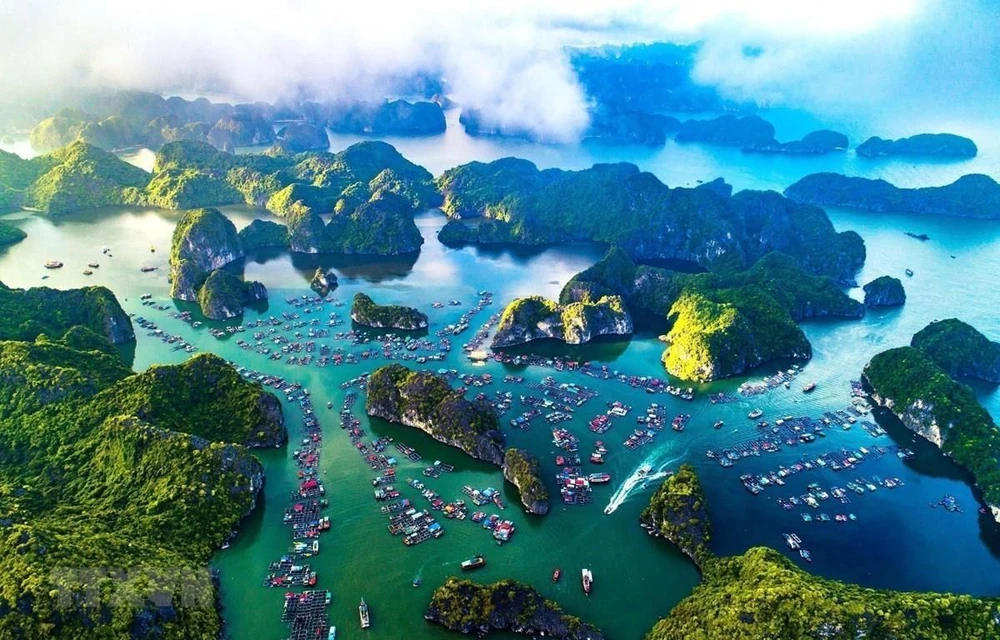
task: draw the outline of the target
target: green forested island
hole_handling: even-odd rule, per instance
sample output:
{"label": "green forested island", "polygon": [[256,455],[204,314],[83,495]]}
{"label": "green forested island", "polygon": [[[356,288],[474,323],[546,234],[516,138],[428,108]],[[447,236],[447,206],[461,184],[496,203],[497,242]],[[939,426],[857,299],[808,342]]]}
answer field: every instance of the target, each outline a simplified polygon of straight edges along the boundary
{"label": "green forested island", "polygon": [[208,565],[212,553],[232,535],[241,520],[254,508],[263,480],[263,468],[245,447],[281,444],[286,438],[279,402],[256,384],[245,382],[230,366],[215,356],[199,356],[180,366],[159,366],[134,375],[109,341],[125,337],[124,327],[109,328],[110,293],[92,289],[52,293],[48,290],[17,291],[3,288],[5,321],[0,347],[0,560],[0,636],[32,639],[134,637],[217,638],[221,632],[216,591]]}
{"label": "green forested island", "polygon": [[25,239],[27,235],[24,231],[19,228],[8,223],[0,221],[0,247],[17,243]]}
{"label": "green forested island", "polygon": [[373,372],[369,380],[366,407],[368,415],[420,429],[435,439],[463,450],[472,457],[499,465],[503,464],[505,437],[500,430],[498,420],[491,408],[466,400],[462,393],[452,388],[446,379],[429,371],[414,371],[402,365],[395,364],[382,367]]}
{"label": "green forested island", "polygon": [[476,633],[482,636],[494,630],[505,630],[534,637],[541,636],[562,640],[603,640],[604,636],[594,627],[573,616],[564,613],[557,604],[544,598],[529,586],[512,580],[504,580],[485,585],[452,577],[434,591],[425,618],[449,629],[467,634]]}
{"label": "green forested island", "polygon": [[574,301],[563,305],[539,296],[533,296],[515,299],[504,309],[491,345],[494,349],[511,346],[539,339],[548,338],[560,340],[570,344],[581,344],[603,335],[630,335],[634,329],[632,319],[621,297],[617,295],[609,295],[593,299]]}
{"label": "green forested island", "polygon": [[785,189],[785,195],[795,200],[821,206],[834,206],[878,212],[898,212],[989,219],[1000,219],[1000,185],[990,176],[979,174],[971,174],[963,176],[951,184],[937,187],[903,188],[897,187],[883,180],[846,176],[834,173],[815,173],[807,176]]}
{"label": "green forested island", "polygon": [[874,279],[863,286],[864,296],[864,303],[866,307],[896,307],[905,304],[906,292],[900,279],[885,275]]}
{"label": "green forested island", "polygon": [[895,415],[908,428],[935,445],[971,473],[984,501],[992,510],[994,519],[1000,522],[1000,433],[989,413],[981,406],[970,388],[954,380],[925,351],[912,347],[901,347],[878,353],[864,368],[863,379],[872,391],[872,398]]}
{"label": "green forested island", "polygon": [[724,270],[706,273],[683,273],[647,265],[638,265],[620,248],[612,247],[602,260],[572,278],[563,288],[559,301],[566,304],[614,294],[621,295],[630,307],[668,319],[670,327],[664,364],[673,375],[689,380],[709,380],[732,376],[775,358],[809,358],[812,349],[796,322],[815,317],[836,317],[857,318],[864,315],[864,306],[848,297],[831,278],[807,274],[793,257],[777,253],[768,253],[747,270]]}
{"label": "green forested island", "polygon": [[802,570],[777,551],[757,546],[738,556],[716,557],[705,546],[709,530],[704,501],[696,475],[691,467],[682,467],[674,477],[667,479],[653,497],[642,518],[645,524],[659,525],[659,530],[699,564],[703,581],[646,635],[646,640],[737,640],[820,638],[862,638],[948,640],[955,638],[986,640],[1000,632],[1000,599],[936,593],[904,592],[864,588],[857,585],[816,577]]}
{"label": "green forested island", "polygon": [[363,293],[359,292],[353,298],[351,310],[351,320],[359,324],[375,328],[386,328],[406,330],[415,330],[427,328],[428,324],[427,316],[414,308],[398,305],[381,305],[374,302],[372,298]]}
{"label": "green forested island", "polygon": [[924,352],[940,367],[953,377],[960,378],[973,378],[996,384],[1000,382],[1000,343],[994,342],[970,325],[955,318],[932,322],[914,335],[911,341],[912,346]]}
{"label": "green forested island", "polygon": [[978,151],[977,147],[971,139],[953,134],[929,134],[925,133],[895,140],[883,139],[876,136],[868,139],[857,147],[856,151],[858,155],[865,157],[896,156],[920,156],[970,158],[976,156]]}
{"label": "green forested island", "polygon": [[515,485],[518,489],[522,503],[528,512],[539,515],[545,515],[549,510],[549,495],[542,479],[539,461],[524,449],[510,448],[505,453],[502,467],[505,479]]}
{"label": "green forested island", "polygon": [[108,343],[116,345],[133,341],[135,336],[131,321],[112,292],[104,287],[87,287],[79,289],[60,290],[43,287],[27,289],[13,289],[0,282],[0,308],[4,309],[0,316],[0,340],[17,340],[32,341],[42,334],[58,337],[77,327],[82,327],[105,339]]}
{"label": "green forested island", "polygon": [[600,164],[582,171],[539,170],[530,161],[507,158],[488,163],[473,162],[445,171],[436,181],[444,197],[443,209],[452,219],[481,218],[476,226],[459,230],[454,224],[442,230],[441,241],[507,242],[533,245],[574,240],[589,240],[616,244],[634,259],[669,259],[690,262],[713,270],[747,268],[768,252],[779,251],[795,257],[805,272],[830,276],[841,282],[850,282],[865,259],[864,243],[855,232],[836,232],[823,210],[797,203],[774,192],[744,191],[731,196],[731,187],[717,180],[693,189],[669,188],[651,174],[642,172],[633,164]]}
{"label": "green forested island", "polygon": [[664,537],[675,545],[698,565],[711,556],[708,546],[711,536],[711,525],[708,518],[705,497],[697,474],[691,465],[685,463],[674,474],[667,478],[655,492],[640,517],[640,521],[650,532]]}

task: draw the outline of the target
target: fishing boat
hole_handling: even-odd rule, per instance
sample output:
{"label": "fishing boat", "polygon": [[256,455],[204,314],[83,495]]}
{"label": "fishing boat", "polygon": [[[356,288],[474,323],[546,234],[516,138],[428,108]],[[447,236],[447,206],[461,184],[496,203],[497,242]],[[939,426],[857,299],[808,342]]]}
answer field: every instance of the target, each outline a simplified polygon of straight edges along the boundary
{"label": "fishing boat", "polygon": [[82,274],[86,276],[89,276],[93,274],[93,271],[89,269],[86,269],[82,271]]}
{"label": "fishing boat", "polygon": [[714,423],[713,427],[716,429],[720,429],[724,426],[724,422],[723,420],[719,420]]}
{"label": "fishing boat", "polygon": [[361,628],[365,629],[370,627],[370,618],[368,606],[362,597],[359,607],[359,612]]}
{"label": "fishing boat", "polygon": [[610,474],[604,473],[595,473],[589,475],[588,478],[589,482],[593,484],[602,484],[610,482],[611,478]]}
{"label": "fishing boat", "polygon": [[911,269],[907,268],[906,270],[905,268],[905,274],[910,277],[911,277],[915,274],[914,273]]}
{"label": "fishing boat", "polygon": [[416,588],[420,587],[422,583],[422,580],[420,576],[418,576],[412,581],[412,585],[415,589]]}
{"label": "fishing boat", "polygon": [[754,420],[762,416],[764,412],[758,408],[747,414],[748,419]]}
{"label": "fishing boat", "polygon": [[95,262],[90,262],[89,264],[88,262],[88,267],[93,268],[99,268],[99,263]]}
{"label": "fishing boat", "polygon": [[328,633],[327,640],[336,640],[336,627],[332,625],[329,629]]}
{"label": "fishing boat", "polygon": [[561,576],[561,569],[557,567],[554,571],[552,576],[552,580],[553,582],[557,582],[560,580]]}
{"label": "fishing boat", "polygon": [[58,269],[64,266],[62,262],[57,260],[51,260],[44,263],[44,267],[47,269]]}
{"label": "fishing boat", "polygon": [[142,266],[140,269],[141,272],[146,273],[150,272],[155,271],[159,268],[155,266]]}
{"label": "fishing boat", "polygon": [[800,549],[799,551],[800,557],[807,561],[808,562],[812,562],[812,560],[811,555],[809,551],[805,549]]}
{"label": "fishing boat", "polygon": [[582,585],[585,595],[589,596],[592,588],[593,578],[592,572],[588,568],[583,568],[581,574]]}
{"label": "fishing boat", "polygon": [[481,555],[476,555],[461,562],[461,570],[474,570],[483,567],[486,563],[485,558]]}
{"label": "fishing boat", "polygon": [[814,382],[810,382],[803,387],[802,391],[805,393],[809,393],[816,389],[816,383]]}

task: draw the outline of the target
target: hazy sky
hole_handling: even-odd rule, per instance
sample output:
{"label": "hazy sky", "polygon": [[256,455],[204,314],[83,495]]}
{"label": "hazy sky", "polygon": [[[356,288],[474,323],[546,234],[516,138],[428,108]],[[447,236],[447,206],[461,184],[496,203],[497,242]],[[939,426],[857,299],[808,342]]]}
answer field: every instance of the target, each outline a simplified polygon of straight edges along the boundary
{"label": "hazy sky", "polygon": [[440,69],[459,103],[480,104],[510,126],[527,127],[554,139],[574,137],[586,123],[587,99],[568,65],[564,46],[659,40],[702,43],[694,73],[701,82],[718,86],[728,96],[753,98],[825,112],[863,108],[892,101],[928,109],[977,104],[996,109],[1000,75],[1000,1],[980,0],[595,0],[412,1],[274,0],[265,3],[225,0],[175,0],[168,4],[117,0],[0,0],[0,90],[12,97],[75,85],[124,87],[166,92],[224,92],[238,98],[270,100],[306,88],[320,97],[381,98],[385,76],[423,69]]}

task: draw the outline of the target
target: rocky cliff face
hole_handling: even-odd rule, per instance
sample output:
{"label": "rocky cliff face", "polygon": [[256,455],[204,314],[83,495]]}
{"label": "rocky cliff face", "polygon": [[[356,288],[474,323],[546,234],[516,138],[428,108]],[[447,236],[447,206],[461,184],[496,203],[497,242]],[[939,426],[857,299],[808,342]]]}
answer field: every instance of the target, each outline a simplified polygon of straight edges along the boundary
{"label": "rocky cliff face", "polygon": [[955,318],[951,318],[931,323],[912,337],[911,345],[927,354],[934,362],[952,377],[977,379],[1000,385],[1000,343],[994,342],[970,325]]}
{"label": "rocky cliff face", "polygon": [[415,330],[426,329],[428,325],[428,319],[426,315],[414,308],[398,305],[380,305],[376,303],[367,295],[359,292],[354,297],[351,309],[351,320],[359,324],[374,328],[390,328],[410,331]]}
{"label": "rocky cliff face", "polygon": [[522,503],[528,512],[537,515],[544,515],[548,513],[550,506],[547,491],[541,478],[539,461],[524,450],[512,448],[507,450],[502,466],[505,480],[515,485],[518,489]]}
{"label": "rocky cliff face", "polygon": [[294,211],[286,215],[289,240],[289,247],[292,252],[309,254],[328,253],[331,249],[331,244],[323,221],[319,214],[309,210]]}
{"label": "rocky cliff face", "polygon": [[328,270],[324,272],[322,268],[317,269],[310,281],[310,288],[318,293],[319,295],[324,297],[339,286],[337,275],[333,270]]}
{"label": "rocky cliff face", "polygon": [[450,578],[435,591],[424,619],[439,624],[453,631],[482,636],[494,630],[505,630],[534,637],[547,637],[559,640],[603,640],[604,636],[594,627],[564,613],[556,603],[545,599],[530,587],[511,580],[505,580],[487,585],[480,585],[472,582]]}
{"label": "rocky cliff face", "polygon": [[376,370],[369,379],[366,411],[369,416],[373,416],[419,429],[439,441],[462,450],[472,457],[499,465],[503,464],[505,436],[500,431],[496,416],[489,408],[475,404],[465,399],[461,393],[452,389],[445,379],[427,371],[414,372],[400,365],[390,365]]}
{"label": "rocky cliff face", "polygon": [[218,269],[244,257],[244,251],[235,227],[232,222],[216,209],[197,209],[186,212],[174,231],[171,248],[171,264],[181,260],[188,260],[203,271]]}
{"label": "rocky cliff face", "polygon": [[569,344],[580,344],[602,335],[630,335],[634,329],[632,319],[621,297],[616,295],[602,297],[595,302],[574,302],[563,306],[538,296],[518,299],[510,303],[504,311],[492,343],[494,349],[520,344],[534,340],[548,338],[561,340]]}
{"label": "rocky cliff face", "polygon": [[864,285],[864,303],[866,307],[889,307],[902,306],[906,300],[905,290],[900,280],[889,276],[882,276]]}

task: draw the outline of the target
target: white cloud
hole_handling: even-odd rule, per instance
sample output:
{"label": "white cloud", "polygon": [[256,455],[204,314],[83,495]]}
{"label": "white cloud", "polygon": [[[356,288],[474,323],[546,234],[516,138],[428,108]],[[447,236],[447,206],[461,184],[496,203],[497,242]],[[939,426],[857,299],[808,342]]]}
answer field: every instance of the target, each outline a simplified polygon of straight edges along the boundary
{"label": "white cloud", "polygon": [[[586,98],[567,62],[564,46],[664,39],[704,43],[696,67],[697,77],[735,96],[761,97],[811,106],[844,100],[849,92],[862,101],[877,94],[898,95],[899,87],[930,78],[930,86],[966,91],[997,66],[995,23],[982,19],[972,10],[991,6],[987,0],[776,0],[753,2],[742,0],[553,0],[360,2],[355,0],[274,0],[262,3],[230,0],[181,0],[156,4],[126,0],[0,0],[0,77],[9,96],[79,85],[124,87],[169,92],[230,94],[236,98],[270,100],[306,89],[320,97],[380,98],[387,78],[427,68],[442,72],[459,102],[481,105],[511,126],[528,128],[550,139],[573,139],[586,123]],[[758,47],[759,56],[745,56],[747,46]]]}

